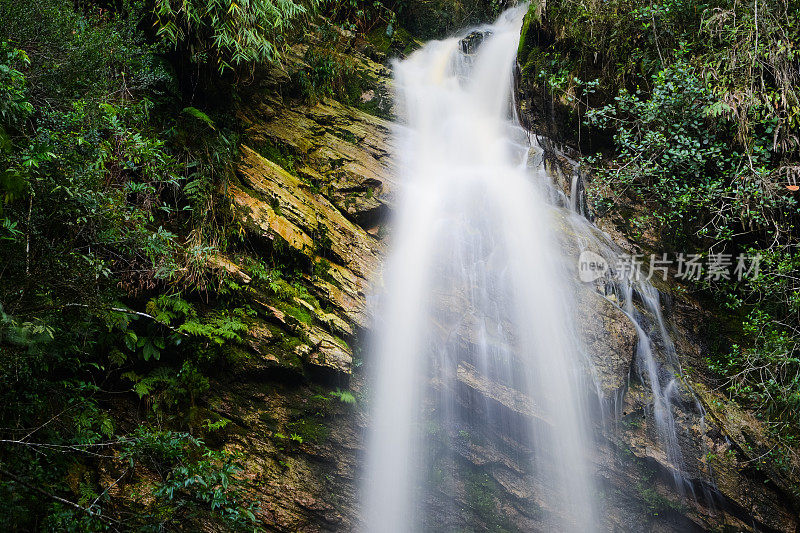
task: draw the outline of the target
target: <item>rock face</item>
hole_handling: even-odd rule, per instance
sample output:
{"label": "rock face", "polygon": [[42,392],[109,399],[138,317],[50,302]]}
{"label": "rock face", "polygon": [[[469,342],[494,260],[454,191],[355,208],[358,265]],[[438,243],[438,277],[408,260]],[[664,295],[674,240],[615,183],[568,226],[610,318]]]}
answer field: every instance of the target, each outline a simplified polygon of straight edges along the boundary
{"label": "rock face", "polygon": [[[248,232],[268,240],[280,239],[284,244],[307,258],[315,265],[324,264],[329,281],[312,280],[321,290],[328,289],[327,295],[341,316],[361,326],[365,325],[364,298],[368,276],[377,269],[379,255],[382,248],[380,242],[345,217],[329,200],[312,190],[310,185],[293,176],[277,165],[244,146],[238,171],[243,187],[232,185],[229,190],[237,218]],[[330,290],[333,286],[339,290]]]}
{"label": "rock face", "polygon": [[601,400],[605,403],[613,402],[623,392],[628,383],[636,347],[637,335],[635,327],[622,310],[600,294],[592,291],[582,291],[578,301],[578,316],[585,317],[576,326],[596,371],[600,389]]}
{"label": "rock face", "polygon": [[[264,93],[256,92],[248,106],[239,112],[239,118],[245,127],[245,133],[250,147],[268,157],[277,156],[290,165],[295,176],[311,184],[347,217],[365,228],[374,229],[386,214],[391,201],[393,170],[390,154],[391,150],[390,123],[385,119],[327,97],[314,104],[285,101],[275,95],[284,92],[297,71],[304,68],[302,47],[287,57],[287,72],[280,71],[263,83]],[[388,70],[365,56],[351,50],[347,57],[353,63],[363,84],[355,90],[362,95],[357,99],[360,104],[390,100],[391,86]],[[381,104],[381,116],[390,114],[391,106]]]}
{"label": "rock face", "polygon": [[[267,287],[234,258],[219,259],[219,267],[251,286],[253,307],[257,309],[243,357],[245,370],[233,378],[220,378],[208,407],[233,422],[225,437],[227,445],[243,452],[245,472],[254,482],[253,496],[261,502],[260,519],[272,531],[352,531],[358,527],[357,497],[363,432],[366,426],[365,389],[354,349],[369,326],[368,283],[378,271],[384,247],[378,230],[391,205],[394,186],[388,121],[327,98],[315,104],[274,96],[292,80],[291,68],[265,81],[269,98],[256,91],[239,114],[246,129],[237,182],[227,189],[239,225],[263,254],[280,252],[304,265],[306,274],[292,286]],[[796,531],[800,526],[791,482],[765,461],[770,443],[758,421],[734,408],[710,388],[703,374],[693,374],[679,390],[694,391],[705,411],[698,411],[692,398],[675,397],[674,403],[689,497],[683,498],[671,480],[676,466],[669,461],[653,426],[650,389],[637,378],[635,354],[638,331],[602,286],[587,285],[577,296],[581,321],[576,326],[597,372],[597,397],[615,423],[597,427],[600,444],[593,457],[608,521],[599,527],[611,531]],[[466,416],[431,435],[431,446],[447,446],[456,453],[446,460],[465,474],[454,486],[461,509],[455,516],[443,510],[431,529],[486,531],[540,531],[548,487],[541,485],[531,471],[529,441],[499,426],[490,431],[470,426]],[[494,382],[465,360],[457,363],[457,397],[464,412],[485,408],[545,424],[531,400],[508,384]],[[700,368],[704,351],[694,328],[704,318],[702,309],[689,299],[676,297],[671,309],[671,327],[681,364]],[[577,255],[579,247],[567,224],[558,224],[567,253]],[[378,78],[389,73],[359,53],[353,59]],[[334,389],[350,387],[357,404],[343,402]],[[385,89],[391,83],[384,78],[374,82]],[[473,341],[466,335],[456,341],[467,345]]]}

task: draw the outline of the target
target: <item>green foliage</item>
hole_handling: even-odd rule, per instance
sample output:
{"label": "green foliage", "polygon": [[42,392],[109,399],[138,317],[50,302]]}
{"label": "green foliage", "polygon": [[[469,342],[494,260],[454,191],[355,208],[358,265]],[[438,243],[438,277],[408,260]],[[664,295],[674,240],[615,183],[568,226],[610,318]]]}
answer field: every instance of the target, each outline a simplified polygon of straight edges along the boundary
{"label": "green foliage", "polygon": [[170,44],[188,53],[192,62],[214,64],[220,72],[257,63],[269,63],[278,61],[286,41],[284,35],[302,22],[305,15],[317,8],[317,0],[310,0],[306,4],[296,3],[291,0],[253,0],[241,2],[234,0],[155,0],[153,10],[156,19],[157,33]]}
{"label": "green foliage", "polygon": [[[204,523],[216,529],[255,528],[254,506],[247,501],[239,456],[207,447],[195,434],[222,441],[229,421],[216,415],[201,419],[212,378],[233,364],[256,313],[249,305],[249,295],[258,294],[303,324],[322,317],[320,302],[304,287],[303,275],[329,276],[326,259],[314,264],[277,244],[268,261],[246,265],[251,283],[226,273],[226,260],[251,245],[232,224],[227,185],[234,176],[239,147],[236,83],[263,64],[272,68],[317,7],[318,1],[157,0],[0,2],[0,442],[0,467],[17,477],[0,475],[0,523],[13,531],[173,530]],[[365,78],[337,51],[311,47],[301,85],[310,101],[329,96],[358,104]],[[354,1],[330,6],[338,24],[363,30],[379,26],[392,43],[397,39],[395,8],[383,3]],[[284,429],[292,446],[322,443],[328,436],[325,405],[312,401],[307,412],[295,413]],[[292,348],[309,342],[269,325],[291,364],[302,365]],[[321,227],[313,235],[320,256],[330,255],[330,240]],[[340,27],[324,24],[341,47],[351,46],[351,36]],[[350,391],[326,392],[326,402],[356,403]],[[294,173],[295,154],[284,151],[271,158]]]}
{"label": "green foliage", "polygon": [[332,20],[336,21],[345,29],[356,32],[369,33],[376,27],[385,28],[384,33],[391,38],[397,27],[397,14],[402,11],[403,3],[396,1],[368,0],[338,0],[331,3],[328,11]]}
{"label": "green foliage", "polygon": [[218,311],[210,314],[202,321],[188,321],[181,325],[179,330],[188,334],[208,341],[217,345],[222,345],[231,342],[240,342],[242,333],[247,331],[247,326],[241,321],[246,312],[242,308],[238,308],[231,311]]}
{"label": "green foliage", "polygon": [[338,98],[348,103],[355,103],[360,96],[360,74],[356,68],[353,61],[345,55],[324,47],[319,48],[310,47],[304,55],[304,61],[308,67],[301,69],[297,76],[301,94],[313,104],[325,97]]}
{"label": "green foliage", "polygon": [[296,167],[296,160],[294,155],[280,148],[268,140],[266,140],[262,143],[259,143],[256,148],[262,156],[275,163],[294,176],[297,176]]}
{"label": "green foliage", "polygon": [[[143,2],[133,1],[108,5],[52,0],[31,3],[0,0],[0,362],[0,437],[7,442],[0,451],[0,466],[50,493],[91,510],[124,507],[132,504],[113,500],[93,476],[80,474],[80,481],[72,481],[72,471],[94,471],[126,437],[130,424],[109,408],[121,399],[144,402],[148,416],[178,424],[183,419],[174,416],[209,389],[208,369],[224,360],[223,345],[239,342],[250,312],[237,301],[240,287],[223,275],[212,275],[209,263],[227,243],[227,229],[218,222],[227,207],[214,196],[231,174],[238,138],[216,114],[185,102],[158,43],[152,44],[141,29],[149,26]],[[104,530],[114,519],[60,505],[4,478],[0,480],[0,522],[14,530]],[[177,488],[156,495],[181,516],[194,513],[200,501],[217,517],[239,512],[223,494],[235,467],[221,457],[196,449],[171,478],[186,485],[192,497],[175,496]],[[161,514],[143,516],[134,526],[157,527]],[[199,298],[214,281],[216,302]]]}
{"label": "green foliage", "polygon": [[787,22],[797,16],[797,4],[791,0],[740,3],[733,0],[663,0],[645,5],[631,0],[592,0],[581,2],[560,0],[541,4],[533,3],[527,20],[536,22],[537,31],[527,30],[520,46],[522,65],[542,55],[554,57],[559,68],[567,67],[571,76],[602,80],[600,93],[594,102],[584,102],[583,106],[591,106],[614,97],[622,88],[633,92],[639,85],[645,92],[651,88],[650,80],[665,67],[685,58],[701,73],[704,82],[708,82],[713,96],[715,112],[732,120],[736,128],[736,142],[745,147],[771,123],[773,129],[772,148],[780,154],[797,153],[800,141],[796,133],[800,110],[797,88],[798,74],[796,67],[797,55],[798,27]]}
{"label": "green foliage", "polygon": [[[320,421],[311,417],[306,417],[293,422],[287,423],[286,426],[291,435],[296,435],[299,437],[299,442],[309,442],[315,444],[322,444],[328,437],[331,430]],[[298,442],[296,437],[291,439]]]}
{"label": "green foliage", "polygon": [[[33,112],[33,105],[27,100],[25,75],[17,68],[27,67],[30,63],[27,54],[21,50],[10,48],[7,43],[0,43],[0,55],[6,56],[0,66],[0,195],[3,199],[0,203],[0,215],[3,215],[3,205],[11,202],[26,193],[28,186],[25,168],[9,160],[13,150],[13,142],[10,134]],[[23,233],[17,229],[18,221],[10,219],[6,216],[0,216],[1,226],[0,239],[13,241]]]}
{"label": "green foliage", "polygon": [[199,120],[205,124],[213,130],[217,130],[216,129],[214,122],[207,114],[194,107],[189,107],[183,108],[183,113],[193,117]]}
{"label": "green foliage", "polygon": [[[63,92],[71,93],[73,79],[52,80],[45,76],[32,94],[28,109],[36,109],[36,113],[10,134],[6,151],[0,155],[6,176],[16,176],[18,182],[11,186],[4,179],[5,215],[16,227],[25,226],[26,241],[24,251],[19,238],[8,244],[11,259],[25,253],[24,262],[10,262],[12,269],[24,265],[25,275],[40,274],[57,268],[73,268],[84,275],[86,286],[94,286],[113,271],[122,272],[136,270],[137,274],[121,281],[134,293],[168,275],[172,267],[170,257],[175,248],[173,232],[155,224],[157,213],[166,207],[160,195],[177,184],[174,169],[178,166],[162,140],[154,136],[148,125],[152,102],[147,99],[136,100],[99,98],[90,92],[70,101],[60,100],[54,107],[48,99]],[[74,43],[78,51],[62,59],[62,64],[77,64],[87,54],[101,54],[96,38],[108,36],[120,43],[121,48],[134,45],[108,28],[114,23],[100,25],[96,33]],[[50,70],[44,58],[31,54],[31,72],[39,80],[39,72]],[[131,51],[130,77],[148,78],[136,73],[139,55]],[[57,35],[40,34],[39,39],[47,44],[68,32],[59,26]],[[126,79],[118,75],[119,90],[126,91]],[[10,132],[11,122],[2,125]],[[17,28],[22,36],[29,30]],[[106,86],[99,84],[97,89],[106,90]],[[74,42],[75,37],[63,37]]]}
{"label": "green foliage", "polygon": [[800,338],[796,323],[800,310],[798,282],[794,274],[800,270],[800,257],[789,248],[762,251],[761,275],[755,280],[736,291],[728,290],[726,306],[731,312],[744,316],[740,341],[718,351],[709,360],[710,367],[726,378],[726,389],[730,396],[747,406],[757,409],[758,415],[774,429],[776,433],[788,440],[796,440],[800,423]]}
{"label": "green foliage", "polygon": [[[8,43],[1,43],[0,52],[5,56],[0,67],[0,119],[5,124],[12,126],[18,125],[33,113],[33,107],[27,100],[27,82],[24,75],[18,68],[26,68],[31,64],[27,54],[22,50],[10,48]],[[4,142],[7,134],[3,129]]]}
{"label": "green foliage", "polygon": [[557,1],[531,4],[519,50],[524,75],[531,84],[548,90],[555,108],[563,113],[569,137],[585,146],[600,146],[604,152],[584,159],[595,175],[588,189],[599,215],[623,215],[634,238],[654,229],[665,249],[688,253],[742,253],[763,258],[758,279],[703,280],[694,287],[708,292],[737,325],[736,340],[710,357],[711,368],[718,372],[731,397],[757,410],[787,443],[800,432],[797,411],[798,340],[800,336],[800,307],[798,303],[798,194],[792,190],[798,179],[800,100],[798,91],[800,27],[788,22],[800,16],[800,5],[792,0],[737,2],[733,0],[662,0],[644,5],[630,0]]}
{"label": "green foliage", "polygon": [[341,403],[349,405],[354,405],[358,402],[352,392],[345,390],[346,391],[338,390],[331,392],[331,396],[337,398]]}
{"label": "green foliage", "polygon": [[663,236],[668,246],[686,244],[700,228],[700,236],[716,231],[712,238],[726,238],[734,225],[763,223],[767,220],[754,220],[764,209],[744,210],[742,204],[735,202],[716,210],[722,199],[736,197],[731,188],[738,186],[738,159],[725,138],[725,123],[707,121],[707,108],[712,104],[711,93],[690,65],[680,60],[659,72],[651,83],[653,87],[647,97],[622,91],[612,104],[587,111],[587,123],[604,128],[615,128],[616,159],[610,167],[597,167],[597,175],[607,187],[632,189],[644,202],[661,207],[654,213],[655,222],[664,229]]}
{"label": "green foliage", "polygon": [[767,129],[768,137],[755,137],[747,153],[730,142],[736,133],[735,124],[716,113],[719,106],[710,87],[687,61],[679,60],[654,75],[650,92],[633,94],[622,90],[613,103],[587,110],[587,124],[614,130],[615,153],[612,162],[603,162],[602,158],[587,158],[588,162],[595,163],[595,182],[590,190],[601,212],[632,199],[653,208],[641,217],[630,220],[635,224],[660,230],[661,241],[666,248],[704,252],[703,244],[721,246],[731,253],[740,248],[743,242],[790,243],[796,239],[792,219],[797,211],[797,197],[779,191],[772,174],[777,158],[771,147],[773,132]]}
{"label": "green foliage", "polygon": [[[514,4],[505,0],[432,0],[405,2],[398,0],[385,0],[378,9],[371,9],[374,0],[350,0],[350,4],[358,6],[364,12],[367,25],[359,24],[357,28],[366,33],[371,28],[370,23],[375,20],[383,22],[390,21],[389,14],[394,12],[397,24],[392,23],[385,31],[392,33],[401,26],[406,29],[417,38],[422,40],[441,39],[454,34],[464,28],[494,20],[505,9]],[[349,4],[344,0],[340,4]],[[352,11],[348,12],[352,19]]]}
{"label": "green foliage", "polygon": [[236,454],[208,449],[202,441],[188,434],[165,431],[153,431],[140,427],[132,436],[123,442],[120,458],[129,462],[131,469],[139,464],[158,475],[159,481],[152,490],[152,496],[156,498],[156,509],[152,509],[153,517],[167,517],[161,526],[180,526],[180,519],[174,513],[188,507],[193,509],[197,505],[219,516],[231,527],[238,529],[253,529],[257,522],[255,515],[257,504],[248,501],[245,492],[247,485],[241,477],[242,467]]}
{"label": "green foliage", "polygon": [[209,381],[191,362],[185,361],[177,374],[173,368],[164,366],[155,368],[145,376],[140,376],[133,371],[125,372],[122,376],[134,383],[133,390],[141,398],[147,398],[156,412],[163,412],[168,409],[173,408],[187,404],[194,405],[196,398],[209,389]]}

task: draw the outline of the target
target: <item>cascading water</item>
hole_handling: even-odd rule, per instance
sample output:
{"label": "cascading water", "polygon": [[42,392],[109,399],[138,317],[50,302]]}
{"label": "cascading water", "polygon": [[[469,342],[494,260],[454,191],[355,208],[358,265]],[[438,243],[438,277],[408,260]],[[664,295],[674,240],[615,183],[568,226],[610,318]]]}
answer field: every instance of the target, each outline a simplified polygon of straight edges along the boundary
{"label": "cascading water", "polygon": [[[629,318],[637,331],[636,365],[639,381],[648,386],[651,396],[651,415],[656,432],[655,436],[660,443],[666,457],[666,461],[672,468],[672,474],[675,488],[679,494],[685,495],[687,487],[693,493],[693,486],[684,476],[685,465],[673,411],[676,398],[686,396],[690,397],[693,409],[697,411],[702,425],[704,410],[691,389],[681,382],[682,372],[675,347],[666,326],[662,312],[659,292],[648,280],[640,268],[629,262],[625,268],[632,268],[625,276],[613,271],[613,264],[626,254],[610,238],[592,226],[579,211],[566,216],[572,234],[579,236],[579,246],[582,251],[590,250],[603,258],[611,268],[599,282],[605,285],[602,291],[612,296],[620,308]],[[704,494],[705,499],[713,505],[713,494]]]}
{"label": "cascading water", "polygon": [[[548,228],[547,205],[524,169],[529,139],[513,118],[512,89],[514,62],[524,8],[508,10],[494,25],[478,29],[483,40],[474,54],[464,53],[461,38],[432,42],[395,67],[398,102],[406,122],[397,128],[402,189],[384,278],[386,293],[375,349],[377,368],[373,383],[373,423],[367,446],[367,480],[363,500],[368,531],[416,531],[433,526],[441,515],[434,505],[457,505],[446,498],[428,498],[431,470],[441,478],[438,493],[455,495],[468,482],[451,459],[439,453],[437,441],[461,415],[472,425],[506,424],[525,434],[533,452],[532,467],[550,492],[544,504],[552,514],[552,526],[560,530],[590,531],[594,524],[591,481],[587,464],[588,423],[581,395],[579,354],[569,328],[569,284],[563,277],[557,246]],[[526,425],[504,418],[489,405],[462,414],[456,400],[459,374],[474,372],[530,397],[534,421]]]}
{"label": "cascading water", "polygon": [[[516,119],[513,102],[513,68],[525,6],[507,10],[494,24],[452,39],[433,41],[395,66],[396,105],[403,122],[395,126],[400,189],[376,316],[376,334],[371,350],[371,421],[361,499],[364,531],[381,532],[464,530],[469,520],[464,509],[482,478],[454,452],[474,435],[502,432],[522,444],[511,451],[525,456],[530,471],[524,473],[537,508],[531,509],[543,531],[592,532],[603,522],[594,479],[594,429],[600,424],[589,415],[592,368],[575,331],[578,283],[556,237],[552,188],[540,164],[531,168],[531,139]],[[653,389],[656,423],[679,473],[680,459],[670,407],[669,386],[653,356],[647,335],[639,325],[639,365]],[[573,214],[568,217],[576,234],[592,236],[588,222]],[[636,320],[632,292],[619,301],[632,320]],[[573,181],[573,209],[583,206],[575,199],[577,186]],[[604,242],[602,252],[610,257],[613,248]],[[664,342],[669,342],[659,314]]]}

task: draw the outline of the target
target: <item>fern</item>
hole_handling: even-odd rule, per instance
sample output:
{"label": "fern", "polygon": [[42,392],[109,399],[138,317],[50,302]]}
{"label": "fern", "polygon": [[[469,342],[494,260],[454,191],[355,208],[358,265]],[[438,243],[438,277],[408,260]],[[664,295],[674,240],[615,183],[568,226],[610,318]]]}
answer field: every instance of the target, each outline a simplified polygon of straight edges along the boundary
{"label": "fern", "polygon": [[146,307],[147,312],[153,316],[155,320],[169,326],[178,318],[188,319],[197,317],[197,313],[193,305],[175,294],[162,294],[149,301]]}
{"label": "fern", "polygon": [[337,398],[342,403],[350,405],[356,405],[357,401],[354,395],[349,391],[343,391],[337,388],[337,391],[331,392],[331,396]]}
{"label": "fern", "polygon": [[243,323],[239,317],[231,313],[223,312],[209,315],[202,320],[198,319],[188,321],[179,327],[178,330],[191,336],[200,338],[211,342],[217,345],[221,345],[227,342],[241,342],[242,339],[241,334],[247,331],[247,325]]}

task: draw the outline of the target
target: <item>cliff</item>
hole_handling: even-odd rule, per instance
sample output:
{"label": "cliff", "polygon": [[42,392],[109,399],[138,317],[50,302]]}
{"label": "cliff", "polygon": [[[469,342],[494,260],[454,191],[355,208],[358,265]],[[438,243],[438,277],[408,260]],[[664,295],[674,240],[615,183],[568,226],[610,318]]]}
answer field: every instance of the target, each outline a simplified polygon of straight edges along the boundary
{"label": "cliff", "polygon": [[[328,97],[312,104],[293,97],[282,97],[303,65],[304,48],[298,48],[292,61],[253,88],[250,99],[241,103],[238,117],[245,129],[237,183],[222,193],[230,196],[238,225],[254,244],[254,253],[294,256],[306,272],[295,289],[276,299],[232,256],[226,268],[249,285],[257,315],[251,322],[239,369],[217,378],[206,401],[209,410],[231,421],[219,438],[244,456],[245,471],[261,508],[257,515],[268,529],[278,531],[350,531],[358,525],[357,499],[368,396],[362,364],[369,366],[369,353],[363,348],[370,328],[369,282],[378,277],[384,247],[384,223],[392,207],[393,182],[391,124],[387,119]],[[673,483],[675,468],[659,441],[652,417],[650,389],[640,376],[635,355],[637,332],[614,298],[599,290],[586,289],[582,300],[585,322],[579,325],[601,375],[603,405],[614,405],[616,419],[593,458],[610,518],[605,528],[616,531],[797,531],[796,483],[771,465],[767,455],[773,445],[761,422],[717,393],[703,362],[707,350],[702,327],[710,312],[672,281],[659,286],[664,312],[683,372],[680,396],[673,401],[688,486],[679,491]],[[431,446],[450,446],[468,477],[456,488],[464,511],[457,516],[442,516],[439,526],[474,531],[535,531],[542,508],[536,493],[545,487],[527,488],[526,442],[518,436],[463,426],[453,434],[431,433]],[[536,417],[523,396],[465,363],[458,366],[459,400],[464,409],[478,409],[487,404],[516,417]],[[390,72],[367,42],[343,51],[365,77],[357,100],[364,104],[390,95]],[[548,147],[545,155],[553,176],[570,176],[578,170],[568,156]],[[602,227],[624,250],[636,250],[620,228],[605,223]],[[562,241],[577,257],[578,246],[564,223]],[[547,119],[524,108],[529,125]]]}

